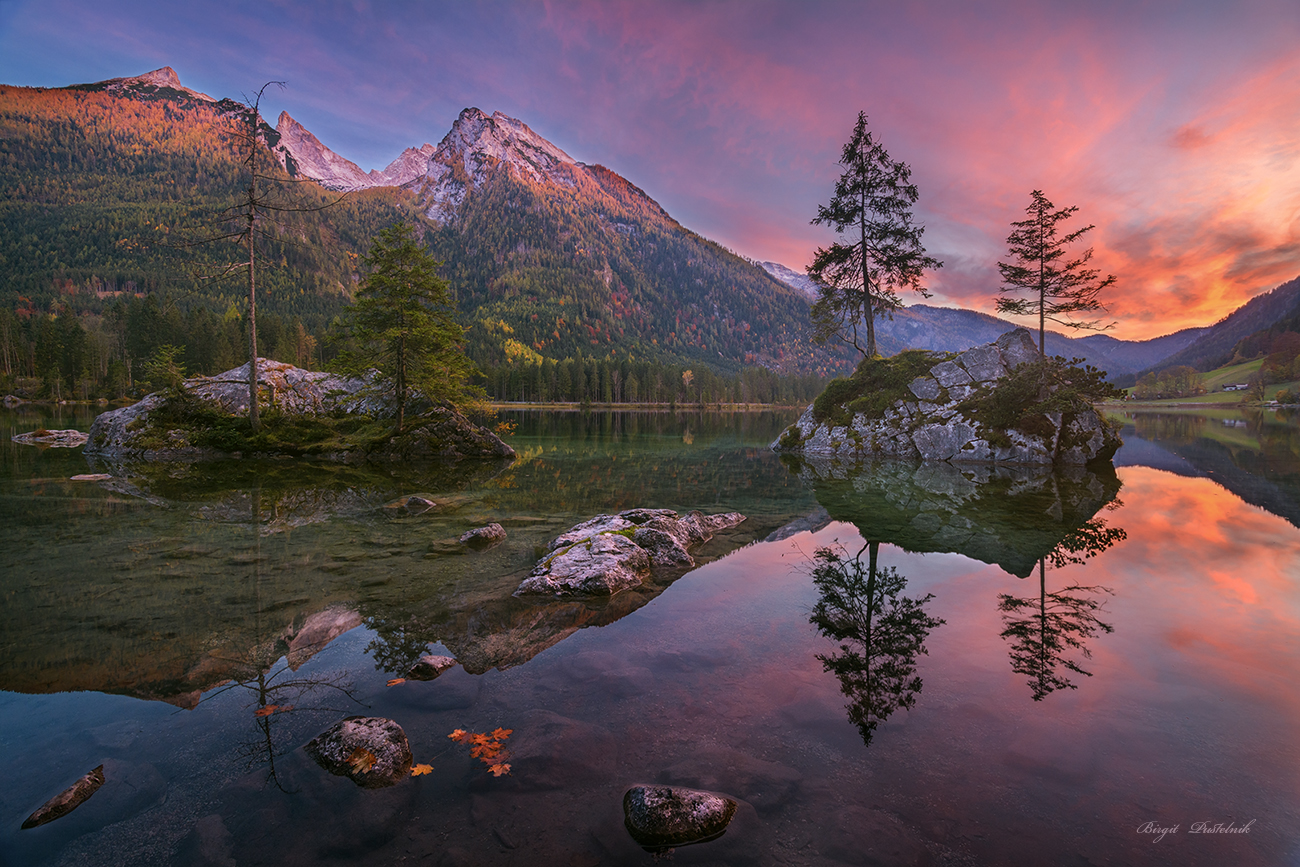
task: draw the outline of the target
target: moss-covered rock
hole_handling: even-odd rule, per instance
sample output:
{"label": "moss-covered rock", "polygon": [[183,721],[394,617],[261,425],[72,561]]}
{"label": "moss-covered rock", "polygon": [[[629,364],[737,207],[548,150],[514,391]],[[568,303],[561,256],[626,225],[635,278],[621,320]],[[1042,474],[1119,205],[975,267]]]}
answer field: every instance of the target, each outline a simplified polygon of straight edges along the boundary
{"label": "moss-covered rock", "polygon": [[992,343],[948,356],[913,349],[888,359],[866,359],[851,378],[836,380],[771,447],[777,451],[831,457],[851,463],[882,456],[1004,465],[1081,465],[1110,458],[1121,443],[1117,434],[1093,408],[1092,401],[1115,392],[1096,369],[1075,367],[1059,359],[1041,360],[1028,331],[1017,328]]}
{"label": "moss-covered rock", "polygon": [[514,457],[514,450],[493,433],[450,408],[427,406],[410,416],[402,434],[393,434],[393,410],[368,379],[305,370],[263,358],[258,365],[259,401],[262,414],[260,430],[253,432],[247,418],[248,403],[247,364],[213,377],[196,377],[186,381],[177,392],[156,392],[133,405],[101,414],[92,425],[85,454],[117,459],[184,461],[215,459],[235,455],[310,456],[333,460],[390,462],[437,458]]}

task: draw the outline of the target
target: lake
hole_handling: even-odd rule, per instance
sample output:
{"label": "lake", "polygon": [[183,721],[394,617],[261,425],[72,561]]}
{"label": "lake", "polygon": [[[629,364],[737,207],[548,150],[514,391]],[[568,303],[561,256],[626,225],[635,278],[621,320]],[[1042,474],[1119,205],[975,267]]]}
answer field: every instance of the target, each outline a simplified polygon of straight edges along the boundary
{"label": "lake", "polygon": [[[373,469],[289,460],[144,467],[91,464],[78,451],[14,445],[9,436],[41,426],[89,428],[90,413],[22,406],[0,412],[0,544],[6,568],[0,582],[0,865],[654,864],[623,827],[622,794],[634,783],[669,783],[725,793],[741,805],[724,836],[670,853],[681,864],[1300,865],[1300,427],[1291,419],[1232,411],[1128,414],[1114,468],[1050,472],[885,462],[856,468],[779,458],[765,447],[797,413],[509,412],[517,461]],[[744,513],[749,519],[694,550],[696,568],[657,573],[643,586],[600,601],[515,599],[511,594],[557,534],[594,515],[637,507]],[[362,714],[398,721],[428,773],[373,791],[321,770],[301,746],[342,718]],[[74,812],[41,827],[19,830],[30,812],[100,764],[107,782]],[[499,777],[449,733],[500,730],[511,770]],[[413,660],[430,651],[460,663],[431,682],[404,677]],[[471,552],[457,538],[492,520],[508,530],[503,544]]]}

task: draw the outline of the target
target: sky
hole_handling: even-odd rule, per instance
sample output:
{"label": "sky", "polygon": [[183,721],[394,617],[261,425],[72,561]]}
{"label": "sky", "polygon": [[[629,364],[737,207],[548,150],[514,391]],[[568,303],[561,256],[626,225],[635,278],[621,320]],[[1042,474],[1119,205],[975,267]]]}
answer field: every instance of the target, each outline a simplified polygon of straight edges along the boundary
{"label": "sky", "polygon": [[860,110],[893,158],[908,163],[921,194],[914,211],[928,252],[945,264],[924,278],[934,303],[993,312],[1012,221],[1022,219],[1036,188],[1056,205],[1080,209],[1063,231],[1094,224],[1077,249],[1094,248],[1093,265],[1118,279],[1103,297],[1115,338],[1144,339],[1217,321],[1250,298],[1300,275],[1300,3],[1290,0],[1247,2],[874,2],[685,2],[326,2],[214,0],[0,0],[0,83],[51,88],[174,67],[185,85],[216,97],[249,95],[269,80],[285,82],[262,102],[270,121],[285,109],[332,149],[367,169],[381,168],[408,146],[439,142],[463,107],[473,106],[518,118],[581,162],[604,164],[643,189],[685,226],[745,256],[802,270],[835,235],[809,222],[834,191],[839,155]]}

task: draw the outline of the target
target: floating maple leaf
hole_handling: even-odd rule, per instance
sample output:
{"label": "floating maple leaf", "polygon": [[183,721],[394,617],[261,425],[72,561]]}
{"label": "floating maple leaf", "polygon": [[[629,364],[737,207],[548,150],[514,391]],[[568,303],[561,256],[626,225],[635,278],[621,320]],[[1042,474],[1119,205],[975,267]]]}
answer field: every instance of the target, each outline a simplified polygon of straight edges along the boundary
{"label": "floating maple leaf", "polygon": [[348,758],[347,761],[353,772],[358,774],[369,772],[375,763],[376,759],[374,754],[362,747],[356,747]]}
{"label": "floating maple leaf", "polygon": [[498,777],[509,773],[510,765],[503,760],[509,756],[502,742],[512,734],[512,729],[497,728],[492,733],[469,733],[462,729],[455,729],[448,737],[453,740],[470,746],[471,757],[478,759],[488,766],[491,773]]}
{"label": "floating maple leaf", "polygon": [[431,766],[427,764],[415,764],[411,770],[411,776],[417,776],[430,774],[432,770]]}
{"label": "floating maple leaf", "polygon": [[388,680],[386,685],[390,687],[406,682],[406,678],[395,678]]}
{"label": "floating maple leaf", "polygon": [[254,711],[254,717],[265,717],[274,713],[278,707],[277,705],[267,705]]}

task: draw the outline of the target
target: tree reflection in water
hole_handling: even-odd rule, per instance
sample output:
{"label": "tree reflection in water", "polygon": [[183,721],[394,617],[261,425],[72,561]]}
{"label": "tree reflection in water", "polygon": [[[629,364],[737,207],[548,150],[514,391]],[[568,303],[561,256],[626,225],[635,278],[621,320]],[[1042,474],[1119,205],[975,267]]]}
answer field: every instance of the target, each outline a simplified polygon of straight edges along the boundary
{"label": "tree reflection in water", "polygon": [[[1113,591],[1105,586],[1073,584],[1049,593],[1045,582],[1048,562],[1055,570],[1071,564],[1080,564],[1128,537],[1123,529],[1107,526],[1103,518],[1094,518],[1073,530],[1045,557],[1038,559],[1040,589],[1037,596],[1019,597],[1008,594],[999,594],[999,609],[1003,614],[1004,628],[1000,636],[1011,641],[1010,657],[1013,671],[1027,676],[1033,699],[1039,701],[1056,690],[1077,688],[1065,672],[1092,677],[1071,654],[1076,651],[1086,659],[1092,658],[1086,642],[1100,632],[1111,633],[1114,628],[1097,617],[1105,602],[1101,594],[1113,595]],[[1120,506],[1118,499],[1107,508]]]}
{"label": "tree reflection in water", "polygon": [[[917,600],[900,596],[907,583],[894,567],[878,566],[879,542],[869,542],[850,560],[843,549],[819,548],[814,555],[813,581],[820,594],[810,619],[823,635],[839,642],[839,654],[816,655],[826,671],[833,672],[840,681],[843,694],[852,700],[847,707],[849,720],[857,726],[866,745],[870,745],[875,728],[899,707],[911,709],[923,684],[916,672],[916,657],[925,652],[924,643],[930,631],[946,622],[926,615],[924,605],[934,597],[931,593]],[[869,551],[868,563],[865,568],[860,557]]]}

